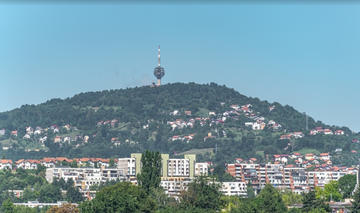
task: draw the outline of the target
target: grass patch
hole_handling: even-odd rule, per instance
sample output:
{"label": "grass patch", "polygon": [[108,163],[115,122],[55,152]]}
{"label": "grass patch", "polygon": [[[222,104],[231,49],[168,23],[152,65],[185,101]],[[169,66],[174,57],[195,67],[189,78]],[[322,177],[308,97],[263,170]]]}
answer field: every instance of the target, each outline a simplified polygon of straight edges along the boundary
{"label": "grass patch", "polygon": [[293,152],[297,152],[303,155],[310,153],[316,154],[317,155],[321,153],[318,151],[319,150],[308,148],[304,148],[296,151]]}
{"label": "grass patch", "polygon": [[264,151],[256,151],[255,153],[258,155],[262,156],[262,158],[265,158]]}
{"label": "grass patch", "polygon": [[199,108],[199,111],[194,114],[197,116],[204,117],[208,117],[209,115],[209,110],[205,108]]}

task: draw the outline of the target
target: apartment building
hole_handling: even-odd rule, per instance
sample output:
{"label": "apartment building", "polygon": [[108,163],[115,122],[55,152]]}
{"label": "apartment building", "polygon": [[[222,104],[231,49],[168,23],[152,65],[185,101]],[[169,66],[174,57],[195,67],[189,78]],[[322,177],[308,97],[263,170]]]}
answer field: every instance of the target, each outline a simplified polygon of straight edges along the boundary
{"label": "apartment building", "polygon": [[287,189],[297,193],[307,192],[315,187],[323,187],[331,181],[333,180],[337,181],[346,174],[353,174],[357,175],[357,170],[350,168],[328,168],[328,170],[322,170],[308,171],[302,167],[294,167],[293,165],[275,164],[264,164],[236,163],[236,164],[227,164],[227,172],[238,180],[247,183],[251,183],[253,187],[256,191],[260,191],[266,184],[270,184],[282,190]]}
{"label": "apartment building", "polygon": [[220,190],[224,195],[229,196],[237,196],[246,197],[247,195],[247,186],[246,182],[223,182],[222,181]]}
{"label": "apartment building", "polygon": [[208,176],[209,165],[206,161],[205,163],[195,163],[195,176]]}
{"label": "apartment building", "polygon": [[131,176],[135,176],[136,174],[136,158],[119,158],[117,164],[117,168],[120,170],[124,171],[124,175]]}

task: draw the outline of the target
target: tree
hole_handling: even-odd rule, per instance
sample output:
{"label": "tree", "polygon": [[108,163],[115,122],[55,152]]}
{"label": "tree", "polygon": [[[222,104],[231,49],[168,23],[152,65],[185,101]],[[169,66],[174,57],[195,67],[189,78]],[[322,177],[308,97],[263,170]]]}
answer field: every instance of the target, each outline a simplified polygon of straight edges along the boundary
{"label": "tree", "polygon": [[268,184],[266,184],[259,194],[255,199],[256,207],[260,212],[273,213],[278,213],[285,212],[288,210],[287,209],[278,190],[273,187],[272,185]]}
{"label": "tree", "polygon": [[323,199],[326,201],[340,201],[341,198],[342,200],[342,195],[339,191],[338,182],[336,181],[330,181],[329,183],[324,186],[324,189],[318,188],[315,189],[317,199]]}
{"label": "tree", "polygon": [[160,184],[161,178],[160,179],[161,173],[161,156],[159,152],[144,151],[146,152],[142,155],[141,159],[142,167],[141,172],[137,177],[138,182],[140,186],[144,188],[149,193],[151,188],[158,188]]}
{"label": "tree", "polygon": [[1,208],[1,212],[6,213],[15,213],[15,209],[14,204],[10,201],[12,200],[9,199],[5,200],[2,204]]}
{"label": "tree", "polygon": [[82,195],[79,191],[77,187],[76,189],[74,186],[72,186],[67,189],[66,197],[69,202],[74,203],[79,203],[83,201],[84,199]]}
{"label": "tree", "polygon": [[70,163],[70,167],[73,168],[77,168],[78,167],[77,162],[75,159]]}
{"label": "tree", "polygon": [[42,186],[41,187],[39,193],[39,201],[42,202],[49,203],[54,202],[58,202],[56,201],[62,200],[62,196],[61,193],[60,188],[55,186],[51,184],[47,184]]}
{"label": "tree", "polygon": [[339,190],[344,198],[349,198],[351,195],[355,187],[356,183],[356,175],[349,175],[351,174],[341,177],[338,181],[338,186]]}
{"label": "tree", "polygon": [[282,198],[286,206],[290,206],[296,204],[300,204],[302,201],[302,196],[298,194],[293,193],[293,192],[289,190],[287,191],[286,191],[282,193],[280,194],[282,194]]}
{"label": "tree", "polygon": [[302,198],[303,206],[302,211],[305,212],[309,212],[314,209],[329,211],[330,211],[330,208],[328,204],[325,204],[324,200],[316,198],[316,194],[315,191],[311,191],[303,195],[303,200]]}
{"label": "tree", "polygon": [[115,162],[113,158],[111,158],[109,162],[109,167],[112,168],[115,166]]}
{"label": "tree", "polygon": [[353,197],[352,205],[351,210],[352,213],[360,213],[360,192],[359,187],[354,194]]}
{"label": "tree", "polygon": [[154,212],[156,208],[156,203],[150,198],[145,190],[141,187],[135,186],[128,182],[120,182],[115,185],[104,188],[98,192],[93,200],[84,202],[80,206],[81,212],[85,212],[89,213],[96,212],[112,212],[123,213],[132,212],[136,213],[149,212]]}
{"label": "tree", "polygon": [[249,181],[249,183],[247,185],[247,198],[251,199],[254,198],[255,198],[255,193],[251,183],[251,181]]}
{"label": "tree", "polygon": [[219,210],[223,207],[224,203],[222,199],[221,200],[222,195],[219,189],[219,185],[214,183],[210,183],[203,177],[199,177],[189,184],[187,191],[183,191],[180,197],[181,203],[182,208],[186,209],[191,208],[210,209],[215,210]]}

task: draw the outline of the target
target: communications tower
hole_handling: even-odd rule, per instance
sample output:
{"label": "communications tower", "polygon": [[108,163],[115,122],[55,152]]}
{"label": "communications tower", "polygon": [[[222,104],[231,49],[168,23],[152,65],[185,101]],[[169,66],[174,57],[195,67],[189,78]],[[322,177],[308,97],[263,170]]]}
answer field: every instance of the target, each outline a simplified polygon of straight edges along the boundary
{"label": "communications tower", "polygon": [[157,86],[160,86],[161,84],[161,78],[165,75],[165,71],[163,67],[161,67],[160,62],[160,46],[159,44],[158,51],[158,66],[154,68],[154,75],[157,79]]}

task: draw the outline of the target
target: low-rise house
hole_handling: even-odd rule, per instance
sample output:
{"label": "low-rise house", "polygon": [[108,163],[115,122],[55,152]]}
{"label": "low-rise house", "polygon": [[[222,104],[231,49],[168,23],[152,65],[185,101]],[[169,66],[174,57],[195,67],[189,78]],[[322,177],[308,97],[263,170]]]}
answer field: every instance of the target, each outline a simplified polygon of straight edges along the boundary
{"label": "low-rise house", "polygon": [[330,160],[330,156],[329,153],[320,153],[319,159],[323,161],[329,161]]}
{"label": "low-rise house", "polygon": [[18,135],[18,131],[16,130],[12,131],[11,132],[11,136],[13,136],[17,137]]}
{"label": "low-rise house", "polygon": [[185,115],[191,116],[192,112],[190,111],[185,111],[185,113],[184,111]]}
{"label": "low-rise house", "polygon": [[310,161],[315,159],[315,155],[311,153],[307,153],[309,154],[305,154],[305,160]]}
{"label": "low-rise house", "polygon": [[1,159],[0,162],[0,169],[12,169],[12,160],[5,159]]}
{"label": "low-rise house", "polygon": [[332,130],[328,129],[324,129],[323,133],[325,134],[323,135],[333,135],[333,134]]}
{"label": "low-rise house", "polygon": [[335,135],[344,135],[344,131],[342,130],[336,130],[335,133]]}
{"label": "low-rise house", "polygon": [[56,166],[56,159],[54,158],[43,158],[41,161],[41,165],[45,166],[47,168],[52,168]]}
{"label": "low-rise house", "polygon": [[61,136],[56,136],[54,139],[54,143],[60,143],[62,140]]}
{"label": "low-rise house", "polygon": [[30,139],[31,137],[27,132],[23,137],[23,139]]}
{"label": "low-rise house", "polygon": [[16,161],[16,168],[29,169],[37,169],[38,166],[41,162],[38,160],[29,160],[19,159],[21,160]]}

